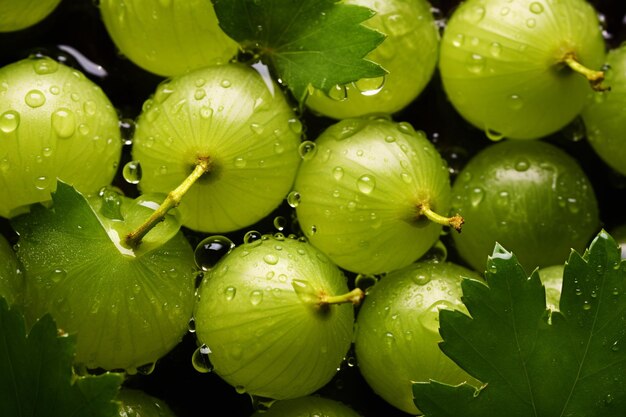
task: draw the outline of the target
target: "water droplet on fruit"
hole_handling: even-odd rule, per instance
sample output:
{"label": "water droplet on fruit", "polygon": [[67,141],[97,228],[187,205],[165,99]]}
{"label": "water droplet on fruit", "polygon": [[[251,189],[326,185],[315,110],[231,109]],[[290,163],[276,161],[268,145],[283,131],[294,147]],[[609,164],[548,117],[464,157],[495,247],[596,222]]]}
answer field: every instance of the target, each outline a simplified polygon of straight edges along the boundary
{"label": "water droplet on fruit", "polygon": [[65,269],[59,268],[55,268],[57,269],[54,269],[51,276],[51,280],[55,283],[59,282],[67,276],[67,272]]}
{"label": "water droplet on fruit", "polygon": [[346,99],[347,97],[347,89],[345,85],[339,85],[339,84],[330,88],[328,92],[326,93],[329,98],[336,101],[342,101]]}
{"label": "water droplet on fruit", "polygon": [[50,186],[50,181],[49,177],[45,176],[40,176],[35,179],[35,188],[39,190],[45,190],[49,188]]}
{"label": "water droplet on fruit", "polygon": [[439,314],[440,310],[444,309],[448,309],[453,310],[454,308],[453,304],[446,300],[440,300],[432,304],[420,314],[419,319],[420,322],[424,328],[431,331],[436,333],[439,332]]}
{"label": "water droplet on fruit", "polygon": [[246,232],[243,238],[243,240],[244,244],[252,246],[257,246],[262,243],[262,234],[259,232],[255,230],[251,230],[247,232]]}
{"label": "water droplet on fruit", "polygon": [[142,175],[142,170],[139,161],[128,161],[124,166],[122,171],[122,175],[125,180],[126,181],[131,184],[137,184],[140,182]]}
{"label": "water droplet on fruit", "polygon": [[229,253],[233,249],[235,245],[228,237],[221,235],[214,235],[205,238],[197,245],[194,251],[194,258],[197,266],[204,271],[207,271],[215,266],[219,261],[223,257]]}
{"label": "water droplet on fruit", "polygon": [[529,7],[530,11],[535,14],[541,14],[544,10],[544,8],[542,4],[538,2],[532,2]]}
{"label": "water droplet on fruit", "polygon": [[363,175],[357,179],[357,188],[361,193],[365,194],[369,194],[375,189],[376,185],[375,177],[365,174],[367,175]]}
{"label": "water droplet on fruit", "polygon": [[285,218],[282,216],[276,216],[273,220],[273,226],[279,231],[283,231],[285,227],[287,222]]}
{"label": "water droplet on fruit", "polygon": [[226,88],[232,87],[231,86],[232,84],[230,80],[226,79],[225,79],[220,82],[221,87]]}
{"label": "water droplet on fruit", "polygon": [[0,131],[7,134],[14,132],[18,128],[20,121],[20,116],[18,112],[13,110],[9,110],[5,112],[0,116]]}
{"label": "water droplet on fruit", "polygon": [[122,141],[125,146],[131,146],[134,135],[136,126],[134,120],[130,118],[123,118],[119,121],[119,125]]}
{"label": "water droplet on fruit", "polygon": [[504,134],[490,128],[487,128],[485,131],[486,136],[491,140],[495,142],[495,141],[499,141],[503,139],[504,138]]}
{"label": "water droplet on fruit", "polygon": [[484,57],[480,54],[472,53],[468,58],[466,65],[467,70],[472,73],[476,74],[480,74],[483,70],[485,66],[486,61]]}
{"label": "water droplet on fruit", "polygon": [[196,327],[195,320],[193,317],[189,319],[187,329],[188,327],[188,332],[193,333],[197,332],[196,331]]}
{"label": "water droplet on fruit", "polygon": [[58,65],[57,61],[47,57],[43,57],[39,59],[36,59],[33,63],[33,67],[35,72],[40,75],[50,74],[55,73],[58,69]]}
{"label": "water droplet on fruit", "polygon": [[262,135],[264,132],[264,126],[258,123],[251,123],[250,126],[251,131],[256,134],[258,135]]}
{"label": "water droplet on fruit", "polygon": [[290,207],[295,208],[298,206],[301,200],[301,195],[296,191],[291,191],[287,196],[287,203],[288,203]]}
{"label": "water droplet on fruit", "polygon": [[54,131],[60,138],[67,138],[71,137],[74,133],[76,129],[76,117],[73,111],[69,109],[65,108],[61,108],[54,112],[51,116],[51,124]]}
{"label": "water droplet on fruit", "polygon": [[526,20],[526,26],[529,28],[534,28],[536,25],[536,19],[532,18],[530,18]]}
{"label": "water droplet on fruit", "polygon": [[25,99],[25,103],[32,108],[37,108],[45,104],[46,100],[45,95],[39,90],[33,89],[35,90],[31,90],[26,94]]}
{"label": "water droplet on fruit", "polygon": [[288,120],[288,125],[290,130],[294,133],[298,135],[302,134],[303,128],[302,122],[299,119],[293,118]]}
{"label": "water droplet on fruit", "polygon": [[100,213],[107,218],[117,220],[123,220],[123,217],[121,213],[122,197],[119,191],[111,187],[103,187],[98,194],[101,200]]}
{"label": "water droplet on fruit", "polygon": [[510,12],[510,8],[508,7],[503,7],[500,11],[500,15],[503,16],[505,16],[509,14]]}
{"label": "water droplet on fruit", "polygon": [[485,195],[485,192],[483,188],[479,187],[476,187],[471,190],[470,197],[470,204],[474,207],[478,206],[483,200]]}
{"label": "water droplet on fruit", "polygon": [[209,356],[211,351],[207,345],[203,344],[195,350],[192,356],[192,365],[198,372],[203,373],[207,373],[211,372],[214,368],[210,361]]}
{"label": "water droplet on fruit", "polygon": [[475,24],[481,21],[484,17],[486,13],[485,7],[481,5],[480,5],[473,7],[466,12],[464,16],[467,20]]}
{"label": "water droplet on fruit", "polygon": [[591,305],[589,302],[590,301],[584,301],[583,306],[583,310],[587,310],[586,311],[590,310],[592,306]]}
{"label": "water droplet on fruit", "polygon": [[278,263],[279,259],[276,255],[272,254],[266,254],[263,258],[264,262],[269,265],[275,265]]}
{"label": "water droplet on fruit", "polygon": [[224,294],[227,301],[229,301],[233,300],[235,296],[237,291],[235,287],[231,286],[229,286],[224,290]]}
{"label": "water droplet on fruit", "polygon": [[431,281],[431,276],[422,274],[418,272],[412,276],[412,280],[418,285],[422,286],[425,285]]}
{"label": "water droplet on fruit", "polygon": [[501,44],[497,42],[492,42],[494,43],[491,43],[489,48],[490,54],[494,57],[499,57],[502,51],[502,46]]}
{"label": "water droplet on fruit", "polygon": [[619,351],[619,341],[615,341],[611,346],[611,349],[614,353],[615,352]]}
{"label": "water droplet on fruit", "polygon": [[523,107],[524,103],[524,102],[521,96],[517,94],[513,94],[509,96],[507,105],[513,110],[517,110]]}
{"label": "water droplet on fruit", "polygon": [[372,96],[377,94],[384,88],[386,76],[380,76],[382,77],[368,78],[364,78],[359,80],[355,82],[355,85],[362,95],[367,96]]}
{"label": "water droplet on fruit", "polygon": [[338,166],[334,168],[333,169],[333,177],[338,181],[342,179],[344,175],[344,170],[342,167]]}
{"label": "water droplet on fruit", "polygon": [[310,160],[315,156],[317,152],[317,148],[315,142],[307,140],[302,142],[299,146],[299,153],[303,160]]}
{"label": "water droplet on fruit", "polygon": [[258,305],[262,302],[263,298],[263,291],[259,290],[253,290],[250,294],[250,303],[253,305]]}
{"label": "water droplet on fruit", "polygon": [[194,93],[194,99],[197,100],[202,100],[206,95],[206,91],[202,88],[197,88]]}
{"label": "water droplet on fruit", "polygon": [[452,40],[452,45],[456,47],[462,47],[465,41],[465,37],[464,35],[459,33],[454,36]]}

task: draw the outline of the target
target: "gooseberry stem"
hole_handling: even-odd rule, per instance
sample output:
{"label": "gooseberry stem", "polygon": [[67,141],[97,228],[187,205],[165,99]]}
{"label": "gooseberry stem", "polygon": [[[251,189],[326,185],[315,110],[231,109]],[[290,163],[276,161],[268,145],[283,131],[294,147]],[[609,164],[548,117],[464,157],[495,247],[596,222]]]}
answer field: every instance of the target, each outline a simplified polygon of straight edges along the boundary
{"label": "gooseberry stem", "polygon": [[568,52],[563,58],[563,62],[568,65],[568,67],[582,75],[589,81],[591,86],[593,90],[598,91],[605,91],[610,89],[602,85],[605,75],[604,71],[599,71],[590,69],[581,64],[577,59],[574,53]]}
{"label": "gooseberry stem", "polygon": [[187,178],[176,188],[168,193],[167,197],[145,222],[133,231],[126,235],[125,242],[130,248],[137,248],[146,234],[151,230],[159,223],[164,220],[169,210],[178,206],[186,193],[196,181],[210,169],[211,165],[209,158],[199,157],[196,162],[195,168]]}
{"label": "gooseberry stem", "polygon": [[446,217],[439,214],[431,210],[428,203],[423,203],[419,205],[419,214],[424,216],[430,220],[436,223],[446,226],[450,226],[454,228],[457,232],[460,232],[464,221],[463,217],[457,214],[451,217]]}
{"label": "gooseberry stem", "polygon": [[348,293],[336,296],[322,295],[320,298],[319,304],[322,305],[336,304],[351,303],[354,305],[358,305],[362,300],[366,294],[361,289],[357,287],[349,292]]}

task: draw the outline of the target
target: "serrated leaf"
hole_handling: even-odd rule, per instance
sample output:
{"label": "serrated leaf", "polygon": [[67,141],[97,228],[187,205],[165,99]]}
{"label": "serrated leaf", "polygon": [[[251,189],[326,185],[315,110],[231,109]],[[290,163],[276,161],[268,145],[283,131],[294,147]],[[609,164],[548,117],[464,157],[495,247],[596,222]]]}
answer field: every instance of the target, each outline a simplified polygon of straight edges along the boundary
{"label": "serrated leaf", "polygon": [[574,417],[617,416],[626,415],[626,262],[622,260],[619,247],[610,235],[602,230],[582,256],[573,250],[565,265],[559,313],[546,310],[545,291],[536,270],[528,277],[514,255],[497,245],[489,260],[486,275],[487,285],[469,280],[463,282],[463,298],[471,317],[456,311],[440,311],[441,350],[484,384],[479,390],[467,385],[453,387],[435,382],[420,382],[413,385],[415,404],[427,417],[490,416],[524,417],[535,416]]}
{"label": "serrated leaf", "polygon": [[374,15],[373,10],[360,6],[343,4],[336,0],[212,0],[221,28],[245,50],[254,50],[259,52],[301,104],[304,100],[310,86],[327,92],[335,85],[348,83],[364,78],[382,77],[386,72],[381,66],[363,58],[384,40],[386,36],[361,24]]}
{"label": "serrated leaf", "polygon": [[109,417],[119,415],[119,403],[114,400],[123,381],[122,374],[108,373],[97,376],[80,377],[73,374],[72,367],[74,354],[75,340],[74,336],[58,336],[56,324],[50,315],[45,315],[35,323],[27,335],[26,331],[24,317],[16,307],[9,309],[6,300],[0,297],[0,383],[0,416],[31,417],[37,416],[56,417],[78,416]]}

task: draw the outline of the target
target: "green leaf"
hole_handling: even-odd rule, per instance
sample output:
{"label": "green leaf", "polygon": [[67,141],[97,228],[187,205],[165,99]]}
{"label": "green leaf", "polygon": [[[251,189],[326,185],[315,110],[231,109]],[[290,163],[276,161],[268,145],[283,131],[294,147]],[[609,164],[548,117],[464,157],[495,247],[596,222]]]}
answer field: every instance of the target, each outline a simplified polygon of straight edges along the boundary
{"label": "green leaf", "polygon": [[534,416],[574,417],[617,416],[626,414],[626,262],[622,260],[619,247],[608,233],[601,231],[582,256],[573,250],[565,265],[559,313],[546,310],[545,291],[536,270],[528,278],[514,255],[497,245],[488,262],[486,276],[487,285],[469,279],[463,282],[463,298],[471,317],[456,311],[440,311],[441,349],[458,364],[485,384],[478,389],[465,385],[454,387],[433,381],[414,383],[413,389],[416,406],[428,417],[489,416],[525,417]]}
{"label": "green leaf", "polygon": [[374,15],[373,10],[360,6],[343,4],[336,0],[212,0],[221,28],[245,50],[258,51],[301,104],[305,99],[309,88],[313,87],[327,92],[335,85],[348,83],[364,78],[382,77],[386,72],[381,66],[363,58],[384,40],[385,35],[360,24]]}
{"label": "green leaf", "polygon": [[16,306],[9,310],[6,300],[0,297],[0,383],[0,415],[15,417],[43,416],[50,417],[84,416],[97,417],[110,417],[119,415],[119,403],[114,400],[123,381],[122,374],[108,373],[97,376],[89,376],[79,377],[73,373],[72,366],[74,354],[75,340],[74,336],[59,336],[55,322],[50,315],[46,315],[36,322],[27,335],[24,318]]}

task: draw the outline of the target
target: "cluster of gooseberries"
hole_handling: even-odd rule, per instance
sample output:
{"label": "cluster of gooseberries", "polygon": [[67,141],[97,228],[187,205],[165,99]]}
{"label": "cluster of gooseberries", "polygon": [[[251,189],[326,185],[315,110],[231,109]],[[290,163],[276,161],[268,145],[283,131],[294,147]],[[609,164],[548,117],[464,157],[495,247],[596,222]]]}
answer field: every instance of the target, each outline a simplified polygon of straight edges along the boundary
{"label": "cluster of gooseberries", "polygon": [[[184,349],[186,363],[199,376],[216,377],[233,392],[253,397],[248,415],[282,416],[315,412],[335,416],[368,416],[368,405],[341,398],[340,378],[356,370],[362,389],[372,390],[387,415],[414,415],[420,412],[412,400],[411,381],[481,384],[439,351],[438,314],[441,309],[466,310],[461,300],[461,279],[479,279],[496,241],[514,252],[526,270],[557,271],[546,278],[551,306],[558,295],[558,271],[572,249],[582,251],[599,228],[618,224],[603,208],[605,190],[594,179],[607,172],[617,185],[626,173],[626,155],[620,134],[624,125],[626,48],[618,47],[602,26],[607,20],[586,0],[468,0],[437,10],[427,0],[394,1],[344,0],[377,12],[364,25],[387,36],[367,57],[387,70],[385,77],[359,80],[324,91],[312,89],[304,102],[298,104],[262,61],[243,61],[236,42],[221,30],[210,0],[101,0],[97,3],[58,1],[32,2],[9,1],[0,5],[0,43],[50,29],[67,15],[84,14],[96,22],[116,65],[134,75],[132,85],[67,45],[22,52],[19,58],[0,49],[0,271],[0,296],[23,308],[28,323],[50,312],[61,329],[77,334],[76,364],[85,373],[124,372],[128,379],[120,398],[126,404],[160,401],[131,390],[156,374],[157,363]],[[593,163],[578,157],[586,148]],[[590,163],[602,170],[591,175]]]}

